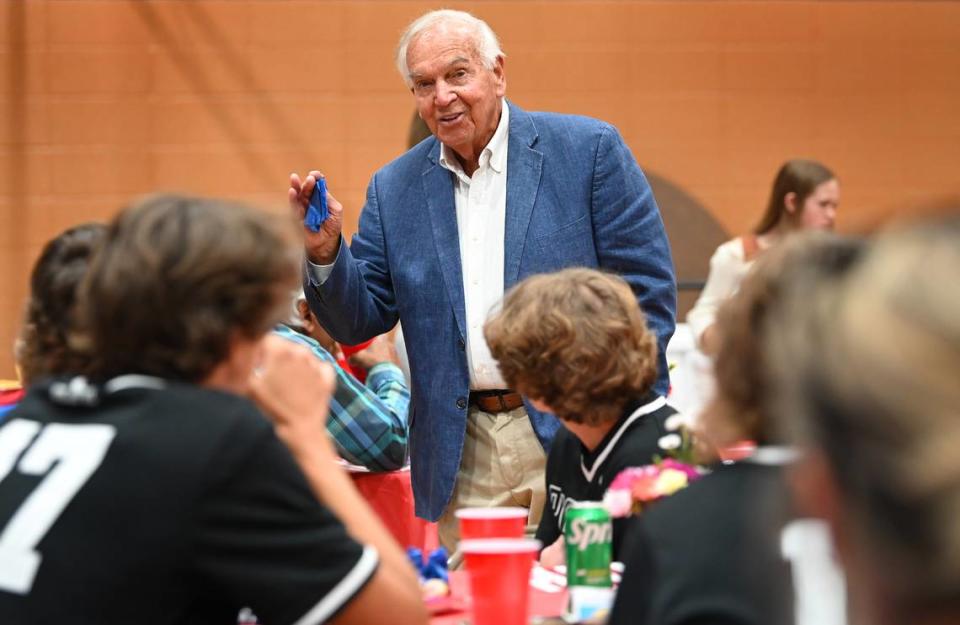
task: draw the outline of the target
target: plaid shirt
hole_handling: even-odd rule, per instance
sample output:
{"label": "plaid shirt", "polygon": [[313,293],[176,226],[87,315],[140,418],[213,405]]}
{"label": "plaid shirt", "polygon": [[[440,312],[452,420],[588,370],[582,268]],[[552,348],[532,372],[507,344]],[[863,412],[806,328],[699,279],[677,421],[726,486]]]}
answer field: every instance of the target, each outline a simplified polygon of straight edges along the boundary
{"label": "plaid shirt", "polygon": [[388,362],[377,364],[369,370],[365,385],[340,367],[333,356],[311,338],[299,333],[284,325],[274,327],[273,333],[286,339],[307,346],[321,360],[332,365],[337,373],[336,389],[331,399],[327,429],[332,436],[339,454],[347,461],[374,471],[386,471],[400,469],[406,463],[408,434],[407,421],[410,393],[401,370],[395,365]]}

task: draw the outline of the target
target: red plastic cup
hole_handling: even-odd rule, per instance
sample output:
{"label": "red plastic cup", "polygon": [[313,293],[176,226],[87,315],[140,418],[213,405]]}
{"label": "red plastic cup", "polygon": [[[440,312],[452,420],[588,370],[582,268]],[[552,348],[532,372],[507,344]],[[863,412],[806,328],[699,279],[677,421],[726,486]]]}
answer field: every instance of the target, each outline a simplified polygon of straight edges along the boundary
{"label": "red plastic cup", "polygon": [[469,576],[472,599],[473,625],[526,625],[528,618],[529,581],[532,564],[541,546],[540,540],[518,538],[485,538],[465,540],[460,543],[460,550],[465,555],[466,569]]}
{"label": "red plastic cup", "polygon": [[459,520],[461,539],[496,538],[523,538],[529,512],[527,509],[518,507],[497,507],[495,508],[464,508],[456,511],[455,515]]}

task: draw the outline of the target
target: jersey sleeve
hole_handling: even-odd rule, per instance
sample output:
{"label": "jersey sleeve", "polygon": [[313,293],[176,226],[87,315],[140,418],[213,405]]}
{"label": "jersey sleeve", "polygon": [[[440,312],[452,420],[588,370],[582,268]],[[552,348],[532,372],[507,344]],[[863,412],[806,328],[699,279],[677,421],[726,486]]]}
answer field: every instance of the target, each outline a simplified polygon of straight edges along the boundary
{"label": "jersey sleeve", "polygon": [[543,511],[535,536],[542,544],[542,548],[550,547],[562,534],[560,514],[563,514],[564,502],[563,494],[556,484],[558,477],[558,456],[562,454],[562,450],[565,446],[563,437],[559,436],[555,441],[547,460],[545,474],[546,490]]}
{"label": "jersey sleeve", "polygon": [[227,605],[251,608],[261,622],[271,625],[310,625],[327,621],[352,599],[371,578],[378,564],[377,551],[353,541],[340,521],[316,500],[304,476],[284,444],[268,428],[253,445],[238,444],[232,447],[250,450],[244,454],[231,447],[211,468],[214,477],[200,505],[195,571],[205,587],[213,589]]}

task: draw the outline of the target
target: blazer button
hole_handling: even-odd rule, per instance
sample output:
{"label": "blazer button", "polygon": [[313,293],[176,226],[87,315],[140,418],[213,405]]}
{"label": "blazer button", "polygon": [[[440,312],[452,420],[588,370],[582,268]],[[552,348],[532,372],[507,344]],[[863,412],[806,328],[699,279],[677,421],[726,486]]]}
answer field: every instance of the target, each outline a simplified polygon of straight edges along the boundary
{"label": "blazer button", "polygon": [[464,338],[458,338],[458,346],[461,351],[465,351],[465,343],[463,339]]}
{"label": "blazer button", "polygon": [[467,407],[467,402],[466,398],[462,397],[459,397],[456,402],[456,404],[459,409],[463,409]]}

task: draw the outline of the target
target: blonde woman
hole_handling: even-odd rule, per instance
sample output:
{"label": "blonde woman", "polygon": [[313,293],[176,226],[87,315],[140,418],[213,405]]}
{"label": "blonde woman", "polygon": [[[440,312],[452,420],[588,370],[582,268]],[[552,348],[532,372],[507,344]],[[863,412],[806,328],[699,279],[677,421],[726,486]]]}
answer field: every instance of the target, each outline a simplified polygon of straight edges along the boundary
{"label": "blonde woman", "polygon": [[782,331],[770,334],[769,357],[779,381],[777,411],[805,453],[794,480],[799,499],[808,509],[828,520],[848,577],[855,622],[875,625],[960,623],[960,351],[960,216],[956,216],[882,236],[857,268],[840,285],[809,289],[783,304],[773,320]]}

